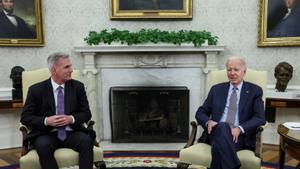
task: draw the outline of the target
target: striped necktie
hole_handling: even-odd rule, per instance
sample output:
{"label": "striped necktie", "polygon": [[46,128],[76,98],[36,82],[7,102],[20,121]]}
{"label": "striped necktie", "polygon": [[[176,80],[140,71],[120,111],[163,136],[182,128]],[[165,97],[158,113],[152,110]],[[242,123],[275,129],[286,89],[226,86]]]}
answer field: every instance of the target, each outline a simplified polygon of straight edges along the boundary
{"label": "striped necktie", "polygon": [[237,111],[237,91],[236,93],[237,88],[233,88],[232,92],[230,97],[228,110],[226,122],[232,127],[234,127],[234,124]]}

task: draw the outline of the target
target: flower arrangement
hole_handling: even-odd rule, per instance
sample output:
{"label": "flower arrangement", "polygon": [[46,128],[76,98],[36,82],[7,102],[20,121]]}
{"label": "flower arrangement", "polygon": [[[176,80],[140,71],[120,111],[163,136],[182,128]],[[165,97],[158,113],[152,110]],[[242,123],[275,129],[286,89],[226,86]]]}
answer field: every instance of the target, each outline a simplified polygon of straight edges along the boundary
{"label": "flower arrangement", "polygon": [[94,31],[90,31],[88,35],[84,40],[86,41],[88,45],[98,45],[102,43],[110,45],[112,42],[118,42],[122,44],[133,45],[151,43],[157,44],[158,43],[165,43],[177,45],[181,45],[183,43],[193,43],[194,47],[199,47],[206,43],[209,45],[216,45],[218,41],[218,37],[211,35],[211,33],[206,31],[202,31],[182,30],[176,32],[174,31],[168,32],[170,31],[162,31],[158,29],[142,29],[137,32],[131,32],[127,30],[119,30],[114,28],[109,31],[105,29],[99,32]]}

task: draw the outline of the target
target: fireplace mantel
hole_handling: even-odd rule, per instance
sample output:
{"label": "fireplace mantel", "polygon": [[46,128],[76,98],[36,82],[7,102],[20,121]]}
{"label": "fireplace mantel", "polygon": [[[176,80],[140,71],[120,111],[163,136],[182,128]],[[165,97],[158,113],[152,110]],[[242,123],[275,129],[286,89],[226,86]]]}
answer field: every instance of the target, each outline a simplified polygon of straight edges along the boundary
{"label": "fireplace mantel", "polygon": [[100,138],[103,139],[103,134],[104,128],[103,123],[103,101],[98,102],[97,99],[102,98],[101,84],[95,84],[99,78],[101,83],[101,74],[99,70],[107,68],[111,69],[116,68],[199,68],[205,75],[211,70],[217,69],[217,60],[220,52],[225,51],[225,46],[211,46],[195,47],[191,45],[180,45],[182,46],[159,44],[155,44],[153,45],[135,45],[131,46],[121,45],[111,45],[89,46],[80,46],[74,47],[74,51],[81,54],[84,59],[84,65],[83,72],[85,79],[86,89],[93,118],[96,122],[95,130]]}
{"label": "fireplace mantel", "polygon": [[148,44],[150,45],[135,45],[131,46],[121,45],[111,45],[91,46],[79,46],[74,48],[76,52],[85,53],[93,52],[100,53],[121,52],[220,52],[224,50],[226,48],[223,46],[211,46],[195,47],[191,45],[180,45],[182,46],[163,44],[156,44],[152,45]]}

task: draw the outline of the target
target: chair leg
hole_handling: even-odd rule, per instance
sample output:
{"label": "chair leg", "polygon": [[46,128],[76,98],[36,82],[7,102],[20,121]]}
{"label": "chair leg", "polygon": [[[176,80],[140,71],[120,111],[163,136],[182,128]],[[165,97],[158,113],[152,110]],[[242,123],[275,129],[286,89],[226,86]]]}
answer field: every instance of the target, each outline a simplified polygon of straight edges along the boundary
{"label": "chair leg", "polygon": [[106,169],[106,165],[104,161],[98,161],[94,162],[94,164],[96,168],[97,169]]}
{"label": "chair leg", "polygon": [[181,162],[178,162],[177,165],[177,169],[187,169],[188,168],[190,164],[185,163]]}
{"label": "chair leg", "polygon": [[296,167],[295,169],[300,169],[300,162],[299,162]]}

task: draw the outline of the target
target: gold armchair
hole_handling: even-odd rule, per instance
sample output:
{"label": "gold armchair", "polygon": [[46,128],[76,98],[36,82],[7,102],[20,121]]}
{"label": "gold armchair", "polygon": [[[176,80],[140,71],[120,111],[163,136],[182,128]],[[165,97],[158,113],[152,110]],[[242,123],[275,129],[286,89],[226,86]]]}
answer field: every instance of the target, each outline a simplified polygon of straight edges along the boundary
{"label": "gold armchair", "polygon": [[[203,143],[198,143],[194,144],[196,139],[198,123],[192,120],[191,125],[192,128],[190,136],[184,148],[180,151],[179,156],[179,161],[177,165],[177,169],[186,169],[190,165],[197,165],[202,166],[208,168],[210,165],[212,157],[211,156],[211,149],[210,145]],[[241,150],[237,152],[239,158],[241,162],[241,169],[260,169],[261,165],[262,138],[262,132],[266,125],[257,128],[256,137],[256,143],[255,152],[248,150]],[[244,78],[246,82],[247,81],[254,83],[258,85],[263,89],[264,94],[266,90],[267,80],[267,71],[258,71],[250,69],[247,69],[247,72]],[[226,73],[226,70],[219,70],[215,71],[211,71],[208,75],[207,88],[208,89],[214,84],[223,82],[228,81]],[[265,100],[265,95],[263,95],[263,100]]]}
{"label": "gold armchair", "polygon": [[[35,149],[31,147],[29,141],[25,139],[30,130],[27,126],[21,124],[20,129],[22,133],[23,138],[22,143],[22,148],[21,157],[19,161],[20,163],[20,169],[41,169],[38,155]],[[27,95],[28,87],[33,84],[49,78],[49,72],[47,68],[43,69],[40,69],[32,71],[25,71],[22,73],[23,97],[25,101]],[[78,164],[79,154],[75,151],[71,149],[67,148],[60,148],[55,151],[55,157],[60,168],[65,167],[74,166]],[[103,150],[99,146],[99,144],[95,139],[93,153],[94,151],[94,164],[97,169],[105,169],[106,166],[103,160]],[[79,80],[80,78],[80,73],[78,70],[74,70],[72,74],[72,78]],[[95,121],[90,121],[86,124],[84,124],[86,127],[92,129]]]}

